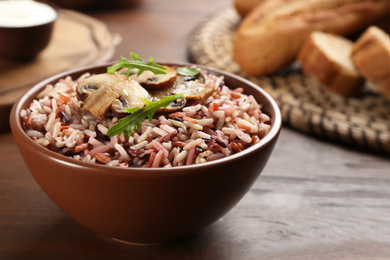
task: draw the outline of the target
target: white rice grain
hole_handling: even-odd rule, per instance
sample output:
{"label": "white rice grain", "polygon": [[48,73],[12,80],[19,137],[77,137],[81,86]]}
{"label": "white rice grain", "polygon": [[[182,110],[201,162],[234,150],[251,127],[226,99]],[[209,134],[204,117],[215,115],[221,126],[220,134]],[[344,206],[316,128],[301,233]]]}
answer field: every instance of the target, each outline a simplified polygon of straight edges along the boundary
{"label": "white rice grain", "polygon": [[200,110],[202,106],[201,104],[197,104],[197,105],[190,106],[188,107],[184,107],[182,110],[185,112],[195,112]]}
{"label": "white rice grain", "polygon": [[50,143],[46,138],[42,137],[41,139],[40,137],[37,141],[37,143],[38,143],[43,146],[48,146]]}
{"label": "white rice grain", "polygon": [[43,135],[40,131],[34,130],[27,130],[26,133],[29,137],[33,137],[38,138],[44,137],[44,133]]}
{"label": "white rice grain", "polygon": [[111,166],[118,166],[120,162],[118,161],[120,160],[111,160],[111,161],[106,164],[106,165]]}
{"label": "white rice grain", "polygon": [[234,133],[235,129],[231,127],[223,127],[221,130],[226,134],[230,135]]}
{"label": "white rice grain", "polygon": [[235,129],[235,134],[236,134],[238,138],[247,143],[251,143],[252,140],[249,134],[244,133],[241,129]]}
{"label": "white rice grain", "polygon": [[180,149],[176,147],[174,148],[170,151],[170,152],[168,156],[168,160],[171,162],[173,162],[174,158],[180,153]]}
{"label": "white rice grain", "polygon": [[171,133],[176,132],[178,131],[174,128],[168,125],[164,124],[159,126],[163,131],[164,131],[168,133]]}
{"label": "white rice grain", "polygon": [[225,118],[225,112],[220,110],[216,111],[213,111],[212,114],[216,117],[220,119],[223,118]]}
{"label": "white rice grain", "polygon": [[49,114],[54,111],[53,110],[53,109],[47,106],[43,106],[43,108],[42,108],[44,113]]}
{"label": "white rice grain", "polygon": [[72,115],[71,109],[70,108],[68,104],[66,104],[65,107],[65,112],[67,116],[71,117]]}
{"label": "white rice grain", "polygon": [[250,103],[246,103],[248,102],[244,103],[240,106],[242,111],[248,111],[250,108]]}
{"label": "white rice grain", "polygon": [[212,136],[202,131],[196,131],[197,137],[205,139],[210,139],[211,137]]}
{"label": "white rice grain", "polygon": [[261,108],[261,107],[258,103],[253,96],[254,95],[250,95],[248,96],[248,100],[252,105],[252,110],[260,110]]}
{"label": "white rice grain", "polygon": [[86,130],[83,130],[84,134],[91,137],[96,137],[97,135],[96,131],[92,131],[88,129],[84,129]]}
{"label": "white rice grain", "polygon": [[148,144],[148,141],[144,141],[139,143],[138,143],[132,146],[131,147],[137,150],[138,150],[144,147]]}
{"label": "white rice grain", "polygon": [[165,135],[169,133],[167,132],[162,129],[158,127],[153,127],[152,132],[160,136],[165,136]]}
{"label": "white rice grain", "polygon": [[56,114],[53,112],[51,113],[50,114],[48,120],[45,126],[45,130],[48,131],[50,131],[53,126],[54,123],[56,118]]}
{"label": "white rice grain", "polygon": [[53,138],[51,133],[50,132],[46,132],[45,135],[46,139],[54,146],[56,146],[56,140]]}
{"label": "white rice grain", "polygon": [[148,126],[144,132],[145,133],[142,133],[136,141],[138,142],[136,143],[140,143],[146,140],[149,136],[149,135],[152,131],[152,127],[150,126]]}
{"label": "white rice grain", "polygon": [[71,135],[66,139],[65,144],[68,147],[74,147],[77,141],[80,138],[79,133],[78,131],[73,131]]}
{"label": "white rice grain", "polygon": [[53,131],[53,135],[52,133],[53,138],[57,138],[59,133],[60,133],[61,129],[61,122],[57,122],[54,124]]}
{"label": "white rice grain", "polygon": [[192,128],[196,130],[203,130],[203,126],[198,124],[187,121],[182,122],[184,123],[184,125],[190,128]]}
{"label": "white rice grain", "polygon": [[124,160],[129,161],[131,160],[131,158],[120,144],[116,143],[115,142],[114,148],[119,152],[121,156]]}
{"label": "white rice grain", "polygon": [[205,118],[203,119],[197,120],[197,124],[201,125],[202,126],[212,126],[212,125],[214,121],[212,118]]}
{"label": "white rice grain", "polygon": [[98,130],[102,133],[102,134],[107,135],[108,128],[104,126],[104,125],[100,123],[100,124],[97,125]]}
{"label": "white rice grain", "polygon": [[178,155],[174,157],[173,163],[174,167],[176,165],[180,165],[180,163],[181,163],[186,159],[188,152],[188,150],[184,150],[182,151],[178,154]]}
{"label": "white rice grain", "polygon": [[36,100],[33,100],[33,104],[34,104],[36,110],[40,113],[44,113],[44,112],[41,105],[38,100],[34,99]]}
{"label": "white rice grain", "polygon": [[203,139],[198,138],[198,139],[192,141],[187,144],[183,147],[183,150],[189,150],[191,148],[201,144],[202,143],[204,143]]}
{"label": "white rice grain", "polygon": [[88,143],[94,146],[99,146],[104,145],[103,143],[96,139],[92,136],[91,136],[88,141]]}
{"label": "white rice grain", "polygon": [[[240,123],[250,128],[250,132],[253,134],[257,133],[259,129],[258,128],[256,125],[254,125],[246,120],[239,118],[237,121],[237,123]],[[251,120],[251,118],[248,119]]]}

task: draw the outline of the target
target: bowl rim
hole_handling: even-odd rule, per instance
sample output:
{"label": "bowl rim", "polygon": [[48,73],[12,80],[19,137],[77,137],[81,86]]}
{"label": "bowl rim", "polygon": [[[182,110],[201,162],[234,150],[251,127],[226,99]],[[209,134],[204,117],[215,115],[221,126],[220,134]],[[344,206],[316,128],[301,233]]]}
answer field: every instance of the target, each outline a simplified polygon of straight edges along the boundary
{"label": "bowl rim", "polygon": [[75,73],[86,73],[90,70],[106,67],[115,64],[116,60],[92,65],[84,66],[59,73],[37,83],[26,92],[13,104],[10,115],[10,126],[15,139],[15,135],[19,135],[23,142],[37,152],[46,154],[54,160],[74,167],[91,168],[105,172],[109,169],[116,169],[109,174],[124,174],[139,173],[148,175],[157,172],[161,174],[162,172],[178,174],[188,170],[199,170],[215,165],[223,165],[225,162],[238,160],[255,152],[263,147],[269,146],[278,137],[282,127],[282,116],[279,108],[275,100],[263,89],[254,83],[240,76],[214,68],[188,62],[162,61],[156,61],[157,64],[162,64],[182,66],[196,66],[218,75],[227,76],[243,82],[265,97],[270,104],[274,112],[274,117],[270,132],[256,144],[238,153],[214,161],[198,164],[169,167],[150,168],[128,167],[116,167],[75,160],[76,159],[59,154],[44,147],[33,141],[26,133],[22,127],[21,119],[19,115],[21,110],[27,108],[22,106],[27,100],[36,96],[37,92],[48,84]]}

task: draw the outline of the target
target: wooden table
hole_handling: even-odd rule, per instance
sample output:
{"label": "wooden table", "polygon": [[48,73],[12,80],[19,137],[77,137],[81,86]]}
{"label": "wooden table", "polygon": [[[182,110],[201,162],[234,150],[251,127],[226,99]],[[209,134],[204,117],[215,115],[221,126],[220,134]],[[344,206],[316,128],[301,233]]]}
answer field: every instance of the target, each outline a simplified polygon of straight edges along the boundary
{"label": "wooden table", "polygon": [[[141,259],[221,259],[226,260],[251,259],[390,259],[390,161],[387,157],[349,149],[338,144],[332,144],[301,134],[284,126],[273,154],[262,174],[249,192],[234,209],[216,223],[195,235],[163,245],[149,247],[124,245],[95,234],[79,225],[59,210],[48,198],[36,183],[23,162],[10,132],[0,134],[0,259]],[[153,57],[157,60],[187,61],[186,41],[193,28],[209,14],[231,4],[231,0],[163,1],[144,0],[139,6],[120,10],[95,11],[87,13],[107,23],[111,31],[122,35],[122,42],[117,47],[114,59],[133,51],[143,58]]]}

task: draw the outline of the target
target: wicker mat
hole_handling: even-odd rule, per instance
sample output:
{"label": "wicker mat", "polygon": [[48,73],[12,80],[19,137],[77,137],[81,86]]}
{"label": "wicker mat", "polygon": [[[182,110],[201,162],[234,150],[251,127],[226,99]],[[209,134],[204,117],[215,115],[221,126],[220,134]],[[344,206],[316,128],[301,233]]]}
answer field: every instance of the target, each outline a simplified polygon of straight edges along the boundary
{"label": "wicker mat", "polygon": [[277,102],[282,113],[284,124],[296,129],[328,140],[369,151],[390,154],[390,101],[386,99],[368,87],[364,94],[358,98],[343,98],[326,90],[312,78],[303,75],[297,62],[273,75],[262,77],[252,77],[243,72],[233,60],[232,55],[232,45],[234,33],[240,21],[239,17],[233,8],[229,7],[220,11],[205,19],[193,32],[188,42],[188,49],[191,62],[212,67],[233,73],[243,77],[255,83],[267,91]]}

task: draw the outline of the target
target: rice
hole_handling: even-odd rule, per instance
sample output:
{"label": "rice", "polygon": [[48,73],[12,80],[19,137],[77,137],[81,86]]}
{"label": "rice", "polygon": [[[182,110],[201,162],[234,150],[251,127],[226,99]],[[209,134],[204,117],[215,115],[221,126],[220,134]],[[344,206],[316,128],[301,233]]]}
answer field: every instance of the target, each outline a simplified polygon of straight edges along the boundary
{"label": "rice", "polygon": [[212,75],[207,75],[207,83],[215,85],[214,94],[202,103],[189,104],[180,111],[167,114],[156,114],[151,123],[145,118],[139,131],[133,132],[128,140],[123,134],[113,137],[106,136],[108,129],[118,122],[118,118],[114,116],[101,120],[80,111],[83,103],[78,97],[75,90],[78,83],[91,75],[85,74],[78,79],[74,80],[69,76],[60,80],[55,85],[48,85],[25,110],[20,113],[25,131],[32,140],[46,148],[77,160],[116,167],[171,167],[204,163],[226,157],[244,150],[260,141],[270,131],[270,117],[261,111],[261,105],[257,103],[253,96],[245,94],[242,88],[232,90],[224,85],[223,78]]}

